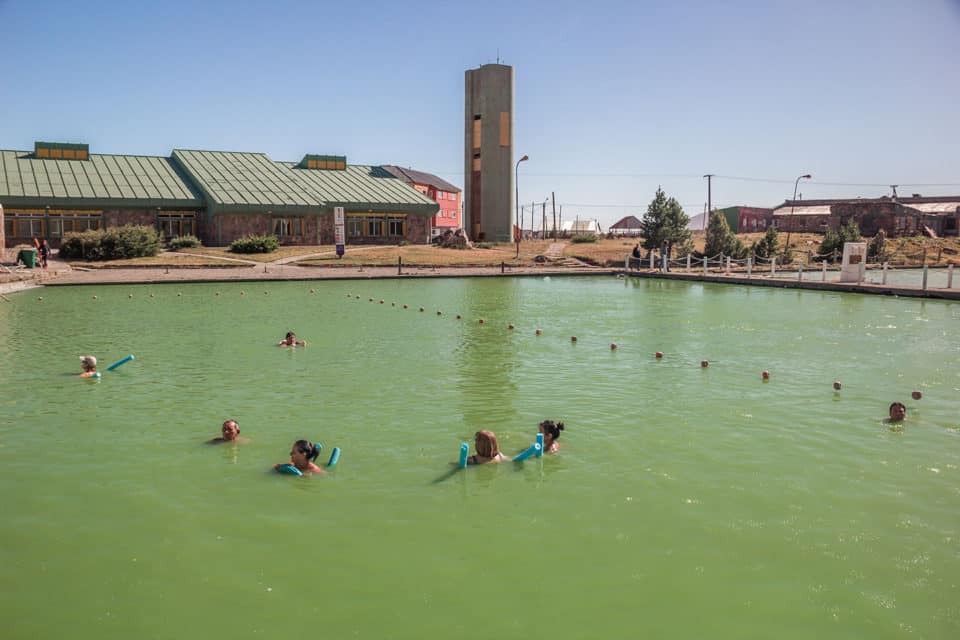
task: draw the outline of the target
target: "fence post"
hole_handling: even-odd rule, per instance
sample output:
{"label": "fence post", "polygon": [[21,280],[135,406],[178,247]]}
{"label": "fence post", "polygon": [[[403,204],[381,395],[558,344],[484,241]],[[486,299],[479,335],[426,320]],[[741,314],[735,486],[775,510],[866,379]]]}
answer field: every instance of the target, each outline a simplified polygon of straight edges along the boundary
{"label": "fence post", "polygon": [[770,274],[771,272],[771,277],[774,277],[776,273],[776,260],[777,260],[776,256],[773,256],[771,260],[771,267]]}
{"label": "fence post", "polygon": [[691,266],[691,262],[692,254],[688,253],[686,266],[686,270],[690,272]]}
{"label": "fence post", "polygon": [[752,273],[752,258],[748,256],[747,259],[746,265],[747,269],[747,276],[748,280],[751,277]]}
{"label": "fence post", "polygon": [[707,276],[708,270],[708,259],[705,255],[703,258],[703,274]]}
{"label": "fence post", "polygon": [[922,283],[922,290],[925,291],[927,290],[928,276],[928,267],[925,263],[923,266]]}
{"label": "fence post", "polygon": [[826,283],[827,269],[827,264],[826,259],[822,260],[822,281]]}
{"label": "fence post", "polygon": [[798,282],[802,281],[803,275],[803,267],[804,263],[799,261],[798,266]]}
{"label": "fence post", "polygon": [[653,251],[651,249],[649,259],[649,268],[650,270],[654,270],[655,260]]}
{"label": "fence post", "polygon": [[398,275],[402,275],[402,256],[398,256]]}
{"label": "fence post", "polygon": [[503,260],[501,263],[501,273],[505,273],[505,263]]}
{"label": "fence post", "polygon": [[882,271],[882,284],[885,285],[887,284],[887,273],[889,264],[886,260],[883,264]]}
{"label": "fence post", "polygon": [[727,255],[726,262],[726,273],[729,275],[731,271],[731,257]]}
{"label": "fence post", "polygon": [[631,255],[629,254],[628,253],[625,259],[625,270],[629,271],[630,269],[630,259]]}
{"label": "fence post", "polygon": [[952,289],[954,264],[952,263],[948,266],[947,277],[947,288]]}

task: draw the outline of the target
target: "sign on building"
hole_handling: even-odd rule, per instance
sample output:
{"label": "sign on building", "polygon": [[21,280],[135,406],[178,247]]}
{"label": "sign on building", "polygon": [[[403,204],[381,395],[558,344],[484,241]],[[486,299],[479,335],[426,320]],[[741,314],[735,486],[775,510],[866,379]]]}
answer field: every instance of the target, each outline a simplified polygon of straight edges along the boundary
{"label": "sign on building", "polygon": [[338,257],[342,257],[345,252],[345,218],[344,207],[334,207],[334,227],[336,251]]}

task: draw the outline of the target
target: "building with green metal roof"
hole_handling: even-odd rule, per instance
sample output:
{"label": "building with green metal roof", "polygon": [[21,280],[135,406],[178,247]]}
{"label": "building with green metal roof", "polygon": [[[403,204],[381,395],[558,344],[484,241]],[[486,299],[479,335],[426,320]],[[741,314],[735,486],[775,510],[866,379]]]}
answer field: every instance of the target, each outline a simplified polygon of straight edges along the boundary
{"label": "building with green metal roof", "polygon": [[431,219],[439,205],[379,166],[348,165],[344,156],[307,155],[298,163],[273,161],[264,153],[174,150],[170,157],[90,154],[87,145],[37,142],[34,151],[0,151],[0,205],[4,216],[5,247],[32,242],[33,238],[45,238],[57,247],[65,233],[128,224],[155,225],[166,237],[193,234],[209,246],[223,246],[247,234],[276,234],[283,244],[332,244],[334,239],[333,216],[336,206],[345,209],[347,243],[429,242]]}

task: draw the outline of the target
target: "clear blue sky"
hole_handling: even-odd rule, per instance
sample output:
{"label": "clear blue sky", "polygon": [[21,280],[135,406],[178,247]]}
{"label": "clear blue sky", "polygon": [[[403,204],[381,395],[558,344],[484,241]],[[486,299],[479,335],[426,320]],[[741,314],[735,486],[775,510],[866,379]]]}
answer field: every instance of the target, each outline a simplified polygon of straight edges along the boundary
{"label": "clear blue sky", "polygon": [[693,216],[702,212],[707,197],[704,173],[714,173],[713,205],[773,206],[791,196],[795,177],[810,172],[815,180],[800,187],[804,198],[875,196],[890,193],[889,184],[901,184],[898,194],[960,194],[960,0],[887,0],[703,2],[560,1],[529,3],[494,0],[478,3],[368,1],[364,2],[157,2],[0,0],[0,30],[6,61],[0,80],[0,149],[31,149],[35,140],[89,143],[92,152],[168,155],[175,148],[262,151],[275,160],[299,160],[305,153],[342,154],[355,164],[398,164],[430,172],[463,186],[463,71],[497,60],[515,66],[516,154],[531,157],[520,169],[520,198],[527,203],[555,194],[565,216],[596,217],[605,226],[627,214],[641,214],[659,184]]}

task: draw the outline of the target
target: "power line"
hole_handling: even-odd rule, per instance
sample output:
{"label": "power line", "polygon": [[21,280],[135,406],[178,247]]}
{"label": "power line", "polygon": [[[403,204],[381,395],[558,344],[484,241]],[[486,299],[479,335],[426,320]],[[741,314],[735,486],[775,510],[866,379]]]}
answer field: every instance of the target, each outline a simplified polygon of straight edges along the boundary
{"label": "power line", "polygon": [[[628,173],[525,173],[525,177],[592,178],[663,178],[702,179],[703,175],[689,174]],[[750,176],[737,176],[717,174],[713,177],[727,180],[779,184],[793,184],[793,180]],[[815,185],[853,187],[875,187],[888,188],[891,182],[873,183],[864,183],[821,181],[812,180],[806,184]],[[900,181],[897,185],[905,187],[960,187],[960,183],[912,183]],[[433,172],[437,175],[463,175],[463,171],[451,171],[449,172]]]}

